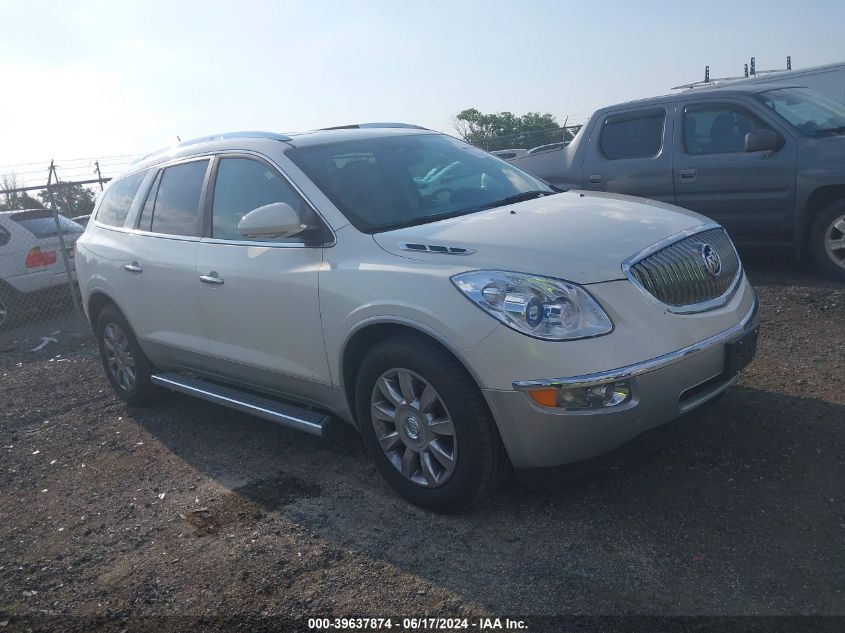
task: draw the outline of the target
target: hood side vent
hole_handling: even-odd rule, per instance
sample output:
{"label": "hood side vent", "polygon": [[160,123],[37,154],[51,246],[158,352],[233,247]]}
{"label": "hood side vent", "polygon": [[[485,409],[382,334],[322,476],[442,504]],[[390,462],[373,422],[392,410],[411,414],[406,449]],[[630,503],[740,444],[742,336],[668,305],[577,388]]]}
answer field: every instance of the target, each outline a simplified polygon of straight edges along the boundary
{"label": "hood side vent", "polygon": [[450,247],[439,245],[431,245],[415,243],[410,243],[400,242],[399,247],[403,250],[417,252],[437,253],[441,254],[460,255],[469,255],[475,252],[475,250],[461,247]]}

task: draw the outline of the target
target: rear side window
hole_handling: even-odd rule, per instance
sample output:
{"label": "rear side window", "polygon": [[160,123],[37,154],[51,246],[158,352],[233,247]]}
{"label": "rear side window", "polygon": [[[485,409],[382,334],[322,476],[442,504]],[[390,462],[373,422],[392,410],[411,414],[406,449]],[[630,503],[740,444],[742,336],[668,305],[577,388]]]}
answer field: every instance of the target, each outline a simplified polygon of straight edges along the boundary
{"label": "rear side window", "polygon": [[613,117],[609,117],[605,120],[601,135],[600,144],[601,150],[605,157],[610,160],[637,158],[648,158],[656,156],[662,147],[663,132],[665,117],[665,112],[661,110],[650,110],[642,113]]}
{"label": "rear side window", "polygon": [[11,236],[9,232],[4,228],[0,225],[0,246],[6,245],[10,240]]}
{"label": "rear side window", "polygon": [[176,165],[166,168],[160,172],[148,195],[141,217],[139,228],[157,233],[181,236],[199,236],[198,222],[202,190],[209,160],[200,160]]}
{"label": "rear side window", "polygon": [[745,151],[745,138],[748,133],[757,130],[771,128],[744,108],[731,104],[711,104],[687,106],[684,112],[684,140],[686,151],[692,154],[736,153]]}
{"label": "rear side window", "polygon": [[110,226],[122,227],[131,207],[133,201],[145,177],[147,172],[143,171],[129,176],[112,184],[102,197],[96,216],[98,222]]}
{"label": "rear side window", "polygon": [[[54,237],[58,235],[55,218],[50,211],[44,210],[33,210],[12,214],[11,219],[34,236],[39,239]],[[61,215],[58,215],[59,225],[63,234],[83,233],[84,227]]]}
{"label": "rear side window", "polygon": [[[212,237],[220,239],[237,240],[246,240],[236,229],[242,217],[247,213],[259,207],[278,202],[283,202],[302,212],[304,217],[308,217],[310,210],[299,195],[280,174],[266,164],[252,159],[242,158],[224,158],[219,161],[215,182],[212,213]],[[261,241],[283,242],[288,241],[302,241],[302,235],[290,238],[276,239],[262,239]]]}

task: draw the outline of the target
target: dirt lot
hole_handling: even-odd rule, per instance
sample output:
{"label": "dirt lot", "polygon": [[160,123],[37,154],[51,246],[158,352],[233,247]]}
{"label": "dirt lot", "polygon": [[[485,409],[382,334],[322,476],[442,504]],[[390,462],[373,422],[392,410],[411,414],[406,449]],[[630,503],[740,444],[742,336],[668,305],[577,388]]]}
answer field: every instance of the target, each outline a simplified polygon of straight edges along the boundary
{"label": "dirt lot", "polygon": [[[485,506],[458,516],[438,516],[405,504],[387,489],[350,430],[323,441],[185,397],[170,395],[149,409],[131,411],[111,394],[86,329],[68,319],[33,325],[15,347],[0,354],[0,631],[27,628],[136,629],[141,617],[185,616],[156,620],[158,630],[260,629],[249,617],[267,617],[306,626],[307,617],[605,614],[845,615],[845,285],[824,282],[780,253],[749,251],[743,255],[760,296],[763,326],[758,359],[714,409],[686,421],[678,438],[665,449],[619,468],[550,488],[509,487]],[[28,351],[40,336],[60,329],[58,341],[35,353]]]}

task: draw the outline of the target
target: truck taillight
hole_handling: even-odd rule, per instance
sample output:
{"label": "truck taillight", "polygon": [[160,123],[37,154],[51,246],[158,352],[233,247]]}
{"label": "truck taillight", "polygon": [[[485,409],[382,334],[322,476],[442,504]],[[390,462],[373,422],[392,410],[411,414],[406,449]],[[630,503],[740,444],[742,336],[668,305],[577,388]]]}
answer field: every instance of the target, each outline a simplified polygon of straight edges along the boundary
{"label": "truck taillight", "polygon": [[26,268],[36,268],[55,264],[57,260],[57,255],[56,251],[43,251],[37,246],[28,251],[25,262]]}

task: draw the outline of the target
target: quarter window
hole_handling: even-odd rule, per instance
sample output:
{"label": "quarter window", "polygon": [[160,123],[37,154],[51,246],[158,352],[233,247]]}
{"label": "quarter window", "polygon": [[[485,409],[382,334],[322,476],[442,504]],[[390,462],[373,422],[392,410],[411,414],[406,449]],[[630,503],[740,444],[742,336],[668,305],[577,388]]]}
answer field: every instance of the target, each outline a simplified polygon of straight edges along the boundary
{"label": "quarter window", "polygon": [[662,146],[665,112],[661,110],[651,110],[646,112],[613,117],[609,117],[605,120],[600,141],[601,150],[605,157],[610,160],[653,157],[658,154]]}
{"label": "quarter window", "polygon": [[[249,241],[238,232],[238,224],[245,214],[259,207],[278,202],[286,203],[301,213],[303,218],[312,218],[310,209],[302,198],[278,172],[264,163],[256,160],[245,158],[224,158],[219,161],[215,183],[212,210],[212,237],[221,239]],[[259,241],[279,242],[302,241],[303,235],[280,239],[264,238]]]}
{"label": "quarter window", "polygon": [[730,104],[704,104],[685,107],[684,115],[684,142],[687,153],[694,154],[734,153],[745,151],[745,135],[752,131],[771,128],[742,107]]}
{"label": "quarter window", "polygon": [[142,212],[139,228],[157,233],[186,236],[198,236],[198,221],[203,184],[209,160],[203,160],[179,164],[166,168],[160,172],[149,193]]}
{"label": "quarter window", "polygon": [[147,171],[142,171],[113,183],[104,194],[99,206],[96,217],[98,222],[110,226],[122,227],[130,210],[133,201],[146,175]]}

